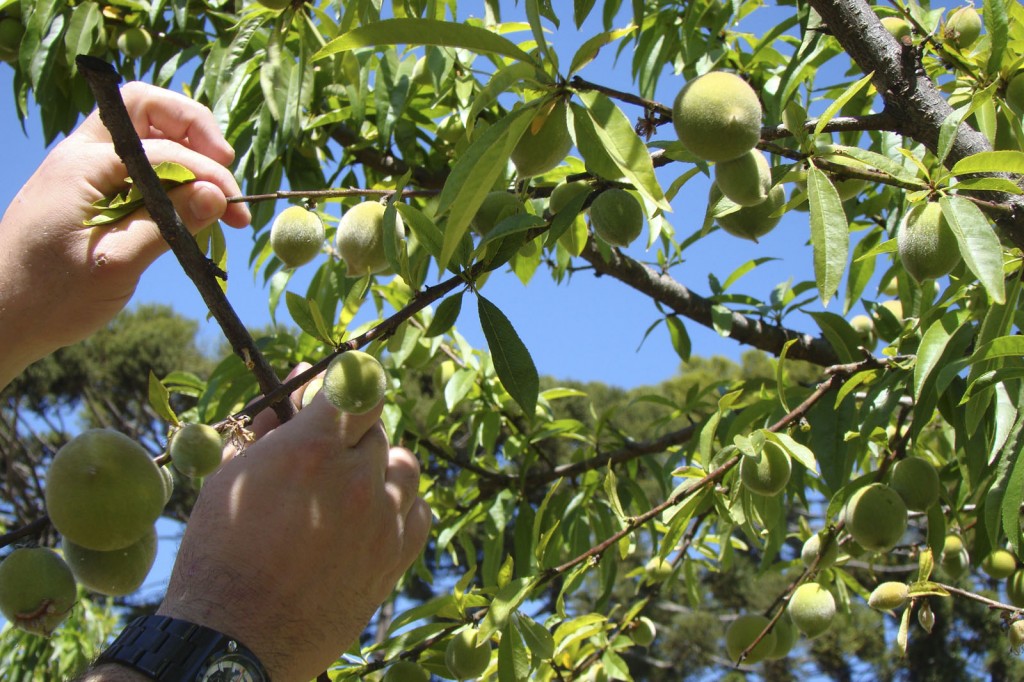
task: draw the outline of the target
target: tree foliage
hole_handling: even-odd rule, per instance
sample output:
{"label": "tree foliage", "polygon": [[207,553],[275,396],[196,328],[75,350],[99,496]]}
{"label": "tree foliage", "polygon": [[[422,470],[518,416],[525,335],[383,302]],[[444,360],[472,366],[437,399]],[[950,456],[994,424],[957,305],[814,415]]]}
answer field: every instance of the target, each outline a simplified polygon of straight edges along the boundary
{"label": "tree foliage", "polygon": [[[812,579],[832,590],[847,626],[797,646],[788,657],[735,671],[792,680],[810,671],[851,680],[862,661],[884,675],[913,679],[1021,672],[997,633],[1017,611],[1005,603],[981,610],[982,574],[944,575],[940,558],[946,534],[960,534],[975,566],[996,546],[1022,553],[1020,277],[1024,232],[1021,103],[1007,97],[1007,85],[1024,64],[1024,8],[1009,0],[983,2],[984,34],[972,47],[942,37],[947,8],[918,4],[870,5],[862,0],[799,0],[768,7],[754,0],[524,2],[479,4],[429,1],[292,3],[281,12],[241,0],[13,1],[0,9],[26,26],[15,68],[18,107],[36,99],[50,140],[94,106],[74,59],[83,52],[112,61],[123,75],[181,87],[214,110],[237,154],[237,169],[255,213],[251,267],[265,282],[272,314],[286,308],[302,334],[274,328],[257,346],[279,376],[300,360],[320,364],[336,352],[359,347],[383,358],[391,383],[384,419],[390,438],[415,450],[424,468],[421,489],[437,515],[428,548],[363,640],[335,666],[336,679],[369,679],[402,657],[443,676],[445,643],[467,622],[495,645],[488,674],[497,679],[679,679],[680,668],[721,678],[730,667],[720,637],[739,610],[779,617],[792,590]],[[528,348],[486,286],[491,278],[550,279],[571,288],[588,272],[613,278],[653,310],[649,334],[668,335],[679,359],[689,360],[695,325],[776,357],[739,372],[705,360],[668,384],[619,397],[592,386],[541,381]],[[764,114],[759,149],[771,156],[772,182],[785,188],[790,272],[814,274],[755,294],[740,293],[738,281],[770,260],[756,257],[727,275],[688,259],[702,243],[737,244],[715,224],[728,208],[710,184],[711,169],[676,140],[670,103],[682,83],[713,70],[736,71],[757,91]],[[269,224],[277,205],[262,194],[317,203],[333,245],[340,213],[363,200],[386,201],[385,226],[401,217],[408,235],[383,241],[391,275],[349,272],[333,247],[309,264],[310,283],[300,289],[269,247]],[[911,517],[908,531],[893,551],[861,554],[844,527],[843,504],[859,487],[886,479],[892,463],[912,453],[925,458],[941,472],[941,503]],[[243,358],[229,355],[202,378],[167,368],[150,407],[170,421],[183,415],[230,429],[268,402],[245,406],[259,392]],[[937,200],[963,258],[948,277],[917,283],[895,253],[897,228],[911,205]],[[627,188],[646,216],[645,244],[620,251],[593,237],[583,212],[600,190]],[[520,179],[509,159],[520,140],[544,126],[554,111],[564,115],[575,145],[570,156],[548,173]],[[771,498],[752,493],[739,482],[738,464],[770,443],[794,462],[786,491]],[[912,602],[895,620],[863,606],[875,583],[894,579],[910,582]],[[470,228],[477,211],[492,191],[513,192],[524,206],[480,236]],[[829,569],[800,561],[800,545],[818,531],[841,546],[841,562]],[[129,26],[160,36],[142,56],[129,58],[111,46]],[[565,178],[588,183],[557,215],[546,211],[552,189]],[[634,646],[630,634],[642,613],[662,626],[650,650]],[[944,646],[966,622],[986,636],[951,659]],[[456,329],[476,308],[488,348],[474,348]],[[216,225],[200,242],[215,263],[224,263],[224,242]],[[642,567],[655,555],[671,562],[671,576],[650,580]],[[913,32],[899,43],[878,20],[904,17]],[[143,380],[144,368],[124,364],[116,381]],[[861,306],[873,321],[857,331],[847,319]],[[548,38],[557,27],[580,34],[574,45]]]}

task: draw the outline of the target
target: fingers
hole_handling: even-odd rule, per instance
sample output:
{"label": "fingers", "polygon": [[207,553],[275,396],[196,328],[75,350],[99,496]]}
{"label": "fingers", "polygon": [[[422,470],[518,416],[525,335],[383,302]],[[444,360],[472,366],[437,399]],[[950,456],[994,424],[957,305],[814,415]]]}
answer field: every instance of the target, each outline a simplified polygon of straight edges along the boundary
{"label": "fingers", "polygon": [[[276,414],[272,408],[266,408],[258,413],[253,419],[249,427],[254,439],[258,440],[278,426],[280,422]],[[298,410],[301,405],[302,396],[308,384],[303,384],[290,394],[290,400]],[[289,372],[284,381],[285,383],[312,366],[306,362],[300,362]],[[225,450],[225,462],[233,457],[238,453],[234,446],[229,445]],[[254,398],[247,406],[258,400],[260,398]]]}
{"label": "fingers", "polygon": [[402,517],[409,514],[414,502],[418,497],[420,470],[418,459],[408,449],[397,447],[390,449],[385,475],[385,490]]}
{"label": "fingers", "polygon": [[[235,153],[223,136],[212,112],[201,104],[181,94],[140,82],[125,84],[120,93],[136,130],[141,138],[163,138],[177,142],[224,165],[231,163]],[[86,119],[79,131],[95,140],[110,141],[110,135],[95,112]]]}
{"label": "fingers", "polygon": [[428,504],[421,497],[415,497],[412,502],[412,506],[405,518],[403,545],[401,551],[402,571],[406,570],[412,564],[423,549],[426,543],[432,523],[432,513]]}

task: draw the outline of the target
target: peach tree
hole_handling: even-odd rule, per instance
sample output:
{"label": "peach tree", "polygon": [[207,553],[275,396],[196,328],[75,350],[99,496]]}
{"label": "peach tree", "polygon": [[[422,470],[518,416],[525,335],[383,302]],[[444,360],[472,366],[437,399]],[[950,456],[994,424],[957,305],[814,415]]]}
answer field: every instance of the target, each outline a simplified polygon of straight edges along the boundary
{"label": "peach tree", "polygon": [[[651,660],[670,659],[673,612],[706,614],[707,668],[778,672],[816,639],[858,613],[903,650],[959,609],[984,604],[994,627],[1011,633],[989,647],[1013,648],[1024,595],[1021,513],[1024,485],[1020,299],[1024,214],[1024,8],[1011,0],[987,0],[977,8],[858,0],[794,0],[770,8],[755,0],[521,2],[329,2],[10,0],[0,6],[0,53],[15,72],[15,104],[26,115],[33,97],[50,140],[105,98],[82,74],[103,59],[121,75],[182,89],[214,110],[232,146],[254,219],[250,263],[275,315],[284,307],[301,334],[280,325],[253,341],[222,299],[209,305],[235,351],[205,377],[175,371],[151,380],[151,405],[169,424],[202,423],[242,439],[248,419],[322,371],[337,354],[360,350],[380,358],[388,374],[385,423],[392,440],[417,452],[423,468],[421,488],[436,516],[428,548],[363,638],[331,670],[332,679],[380,679],[391,667],[504,680],[655,679]],[[770,376],[710,379],[684,392],[640,391],[632,404],[651,408],[628,426],[583,388],[540,378],[530,349],[487,285],[500,277],[582,286],[594,275],[613,280],[650,312],[651,326],[636,337],[667,336],[677,356],[650,358],[660,364],[690,360],[695,328],[773,356]],[[318,212],[325,236],[278,256],[270,223],[290,203]],[[201,289],[221,290],[207,263],[226,264],[225,235],[213,224],[180,260]],[[710,586],[740,574],[770,587],[743,607],[709,596]],[[759,272],[781,257],[795,277],[761,291],[743,292],[740,279]],[[705,255],[745,248],[759,240],[760,254],[726,273]],[[98,209],[97,230],[138,205],[115,198]],[[486,347],[474,347],[457,329],[468,318],[479,321]],[[282,385],[280,378],[301,360],[314,367]],[[184,411],[171,408],[182,394],[194,399]],[[161,189],[136,177],[144,193]]]}

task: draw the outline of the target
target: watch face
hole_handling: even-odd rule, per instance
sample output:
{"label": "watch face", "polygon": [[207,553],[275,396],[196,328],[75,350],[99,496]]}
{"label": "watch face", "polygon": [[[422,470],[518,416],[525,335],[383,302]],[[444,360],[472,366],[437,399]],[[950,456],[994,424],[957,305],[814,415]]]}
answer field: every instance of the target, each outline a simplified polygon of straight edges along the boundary
{"label": "watch face", "polygon": [[243,657],[234,655],[228,655],[220,658],[209,666],[200,678],[200,682],[262,682],[263,678],[259,673],[255,671],[255,667]]}

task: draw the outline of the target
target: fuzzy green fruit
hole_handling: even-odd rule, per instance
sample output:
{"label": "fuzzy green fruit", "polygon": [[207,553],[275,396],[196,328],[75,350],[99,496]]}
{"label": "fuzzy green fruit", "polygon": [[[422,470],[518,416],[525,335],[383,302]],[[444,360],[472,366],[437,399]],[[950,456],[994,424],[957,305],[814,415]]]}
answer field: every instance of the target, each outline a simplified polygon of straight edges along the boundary
{"label": "fuzzy green fruit", "polygon": [[560,100],[549,110],[545,107],[533,120],[511,153],[511,159],[520,177],[529,177],[541,175],[557,167],[570,151],[572,142],[567,123],[567,107],[564,100]]}
{"label": "fuzzy green fruit", "polygon": [[942,212],[940,204],[933,202],[915,204],[905,215],[897,234],[897,249],[903,267],[919,282],[929,279],[936,279],[950,273],[961,260],[959,245]]}
{"label": "fuzzy green fruit", "polygon": [[1024,608],[1024,569],[1018,569],[1006,580],[1006,591],[1008,600],[1015,606],[1020,608]]}
{"label": "fuzzy green fruit", "polygon": [[869,349],[874,348],[876,341],[873,321],[868,315],[859,314],[850,319],[850,325],[859,336],[862,346]]}
{"label": "fuzzy green fruit", "polygon": [[285,208],[275,219],[270,230],[270,245],[275,255],[289,268],[297,267],[308,263],[320,253],[325,237],[325,230],[322,220],[318,214],[301,206],[292,206]]}
{"label": "fuzzy green fruit", "polygon": [[758,456],[744,456],[741,461],[740,468],[740,478],[745,487],[758,494],[766,496],[775,496],[784,490],[790,478],[792,465],[788,454],[775,441],[767,441]]}
{"label": "fuzzy green fruit", "polygon": [[873,483],[861,488],[855,492],[847,502],[845,516],[847,529],[856,542],[866,549],[878,551],[887,551],[893,548],[903,536],[907,526],[907,508],[899,494],[891,488],[881,483]]}
{"label": "fuzzy green fruit", "polygon": [[980,16],[973,6],[964,6],[953,11],[949,16],[943,30],[943,38],[948,42],[961,49],[968,49],[976,42],[980,36],[982,28],[982,21]]}
{"label": "fuzzy green fruit", "polygon": [[591,188],[590,184],[584,181],[576,181],[572,182],[561,183],[553,189],[549,198],[548,210],[551,215],[555,215],[565,208],[572,200],[581,194],[588,193]]}
{"label": "fuzzy green fruit", "polygon": [[166,505],[170,500],[174,490],[174,476],[169,467],[165,466],[160,466],[159,468],[162,480],[164,493],[164,504]]}
{"label": "fuzzy green fruit", "polygon": [[54,457],[46,476],[45,498],[47,511],[55,528],[70,541],[87,548],[106,551],[127,547],[142,537],[156,521],[164,507],[164,482],[158,467],[142,446],[123,434],[107,429],[94,429],[85,431],[63,446]]}
{"label": "fuzzy green fruit", "polygon": [[824,588],[818,583],[812,582],[800,585],[793,593],[787,606],[787,612],[795,625],[805,636],[812,639],[824,634],[831,626],[836,613],[836,607],[834,598],[830,591]]}
{"label": "fuzzy green fruit", "polygon": [[735,74],[717,71],[708,73],[689,82],[681,90],[673,103],[673,124],[680,141],[689,152],[704,160],[718,162],[737,158],[753,148],[760,139],[762,108],[756,92],[741,78]]}
{"label": "fuzzy green fruit", "polygon": [[[801,551],[801,560],[806,567],[810,567],[821,553],[821,547],[823,540],[823,533],[816,533],[808,538],[803,545]],[[828,543],[827,548],[824,554],[818,562],[817,567],[819,571],[833,566],[838,557],[839,549],[839,544],[837,539],[833,537]]]}
{"label": "fuzzy green fruit", "polygon": [[656,637],[657,631],[655,623],[649,617],[643,616],[635,620],[629,630],[629,634],[636,645],[643,647],[647,647],[651,645]]}
{"label": "fuzzy green fruit", "polygon": [[[356,205],[345,212],[339,223],[336,236],[336,243],[350,276],[360,276],[383,272],[389,267],[384,248],[384,220],[385,206],[375,201],[367,201]],[[400,214],[396,212],[395,221],[395,229],[399,239],[405,236],[404,224]]]}
{"label": "fuzzy green fruit", "polygon": [[786,657],[795,645],[799,637],[799,631],[788,615],[784,613],[776,622],[772,631],[776,637],[776,643],[774,649],[764,658],[767,660],[778,660]]}
{"label": "fuzzy green fruit", "polygon": [[607,243],[613,246],[625,247],[632,243],[641,234],[644,219],[643,210],[638,201],[627,191],[616,187],[604,191],[595,198],[590,207],[590,216],[591,224],[596,234]]}
{"label": "fuzzy green fruit", "polygon": [[148,52],[152,45],[152,38],[150,34],[146,29],[139,27],[133,27],[127,29],[118,37],[117,42],[118,49],[126,56],[133,59],[140,58]]}
{"label": "fuzzy green fruit", "polygon": [[1011,552],[1005,549],[995,549],[982,560],[981,565],[982,570],[993,579],[1003,579],[1011,576],[1017,569],[1017,563],[1015,555]]}
{"label": "fuzzy green fruit", "polygon": [[350,350],[335,357],[325,371],[322,389],[327,400],[341,411],[354,414],[363,414],[375,407],[384,397],[387,386],[387,378],[384,370],[379,361],[371,355],[362,351]]}
{"label": "fuzzy green fruit", "polygon": [[29,633],[47,636],[66,618],[76,600],[76,585],[71,571],[63,559],[50,548],[17,548],[0,563],[0,611],[11,624]]}
{"label": "fuzzy green fruit", "polygon": [[485,236],[498,224],[506,218],[525,212],[525,206],[517,196],[505,191],[493,191],[487,194],[470,223],[470,227],[479,235]]}
{"label": "fuzzy green fruit", "polygon": [[644,569],[646,578],[651,582],[660,582],[666,580],[671,577],[674,569],[672,563],[666,559],[659,556],[654,556],[645,565]]}
{"label": "fuzzy green fruit", "polygon": [[911,456],[896,462],[891,471],[889,485],[902,497],[908,509],[915,511],[925,511],[938,502],[940,494],[940,481],[938,472],[932,464],[924,458]]}
{"label": "fuzzy green fruit", "polygon": [[109,551],[98,551],[85,548],[75,544],[64,538],[62,545],[66,561],[77,581],[89,590],[109,596],[122,596],[135,592],[143,583],[154,563],[157,551],[157,534],[154,526],[139,540],[125,548]]}
{"label": "fuzzy green fruit", "polygon": [[[740,207],[736,210],[716,217],[718,224],[728,233],[734,236],[751,240],[755,242],[761,237],[769,233],[781,221],[781,215],[773,215],[786,204],[785,189],[780,185],[776,185],[770,189],[767,200],[756,205],[747,207]],[[721,193],[717,188],[713,186],[711,201],[718,204],[719,209],[726,210],[737,205],[727,199],[714,196]]]}
{"label": "fuzzy green fruit", "polygon": [[25,31],[24,27],[20,21],[10,17],[0,20],[0,60],[8,62],[13,62],[17,59],[20,49],[20,44]]}
{"label": "fuzzy green fruit", "polygon": [[1005,93],[1006,100],[1018,115],[1024,114],[1024,71],[1019,71],[1009,79]]}
{"label": "fuzzy green fruit", "polygon": [[891,581],[879,584],[872,592],[868,599],[868,603],[872,608],[883,611],[895,610],[904,606],[909,600],[909,588],[907,584],[900,582]]}
{"label": "fuzzy green fruit", "polygon": [[945,536],[943,549],[940,558],[940,565],[943,571],[949,576],[953,578],[958,578],[964,574],[968,568],[970,563],[969,556],[961,538],[953,534]]}
{"label": "fuzzy green fruit", "polygon": [[1010,642],[1012,651],[1019,654],[1024,646],[1024,620],[1016,620],[1010,624],[1008,632],[1008,638]]}
{"label": "fuzzy green fruit", "polygon": [[[739,658],[742,653],[770,623],[769,619],[763,616],[755,614],[748,614],[737,617],[727,628],[725,636],[727,653],[730,661],[739,663]],[[772,630],[752,649],[743,664],[752,665],[764,659],[774,651],[777,642],[776,633]]]}
{"label": "fuzzy green fruit", "polygon": [[191,477],[204,477],[212,473],[220,466],[222,460],[223,444],[220,434],[213,427],[203,424],[185,424],[174,433],[169,442],[168,451],[175,468],[184,475]]}
{"label": "fuzzy green fruit", "polygon": [[405,660],[400,660],[390,665],[383,679],[383,682],[429,682],[431,676],[426,670],[414,662]]}
{"label": "fuzzy green fruit", "polygon": [[715,165],[715,182],[722,194],[736,204],[744,207],[757,205],[766,200],[772,185],[771,168],[764,153],[755,148],[734,159],[720,162]]}
{"label": "fuzzy green fruit", "polygon": [[445,662],[448,670],[456,680],[473,679],[480,677],[489,665],[491,656],[491,648],[488,642],[478,643],[479,630],[475,629],[465,629],[454,635],[448,643],[445,653]]}
{"label": "fuzzy green fruit", "polygon": [[912,30],[910,24],[906,20],[901,17],[893,16],[889,16],[881,19],[880,21],[883,26],[898,42],[902,41],[903,37],[912,37]]}

